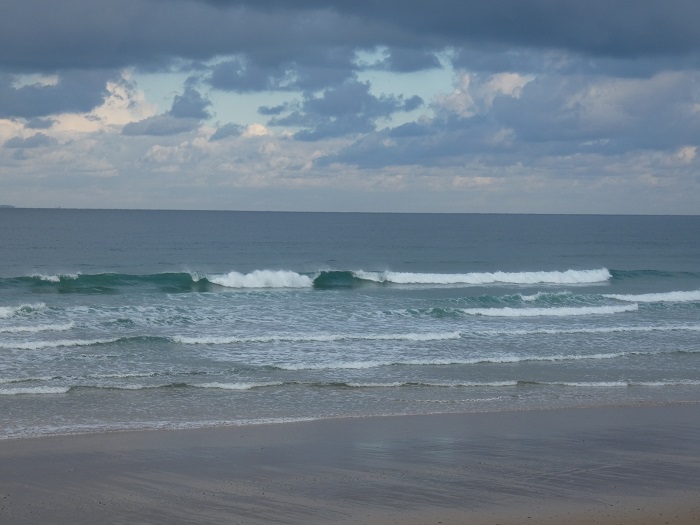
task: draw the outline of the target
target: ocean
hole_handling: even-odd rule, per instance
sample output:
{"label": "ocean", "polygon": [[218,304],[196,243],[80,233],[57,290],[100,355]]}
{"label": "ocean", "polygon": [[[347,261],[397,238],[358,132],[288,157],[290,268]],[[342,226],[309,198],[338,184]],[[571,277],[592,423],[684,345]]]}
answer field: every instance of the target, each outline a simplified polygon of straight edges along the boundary
{"label": "ocean", "polygon": [[361,416],[493,411],[700,401],[700,216],[617,216],[313,213],[31,209],[0,209],[0,439],[137,429],[191,428]]}

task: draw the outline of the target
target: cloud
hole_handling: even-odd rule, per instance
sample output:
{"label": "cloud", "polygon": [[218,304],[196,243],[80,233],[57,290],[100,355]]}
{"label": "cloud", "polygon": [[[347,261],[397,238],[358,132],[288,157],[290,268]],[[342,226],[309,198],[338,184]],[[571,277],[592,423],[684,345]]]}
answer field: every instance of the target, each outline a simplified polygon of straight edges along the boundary
{"label": "cloud", "polygon": [[391,0],[359,2],[309,0],[291,3],[278,0],[164,1],[142,0],[108,0],[97,3],[90,0],[59,2],[52,0],[6,0],[0,25],[0,65],[14,69],[77,68],[117,68],[132,65],[151,67],[163,64],[174,57],[202,60],[217,56],[250,53],[254,62],[262,67],[280,63],[318,47],[327,48],[354,46],[367,49],[379,45],[401,48],[409,41],[424,48],[471,47],[475,44],[502,44],[511,47],[561,49],[598,57],[627,57],[697,54],[700,47],[700,34],[697,30],[700,6],[695,0],[676,0],[672,2],[649,0],[613,5],[606,0],[491,0],[443,0],[437,5],[427,4],[422,0]]}
{"label": "cloud", "polygon": [[211,102],[203,97],[196,89],[188,85],[182,95],[175,96],[170,110],[164,114],[152,116],[139,121],[127,123],[122,129],[122,135],[135,136],[142,135],[163,136],[174,135],[192,131],[198,128],[203,120],[211,117],[206,108],[210,106]]}
{"label": "cloud", "polygon": [[9,118],[16,117],[32,119],[44,117],[55,114],[70,112],[88,112],[103,103],[107,95],[106,86],[107,81],[117,76],[114,71],[66,71],[57,77],[55,83],[35,83],[17,86],[17,77],[13,75],[0,75],[0,118]]}
{"label": "cloud", "polygon": [[234,123],[229,123],[219,127],[211,137],[210,140],[213,141],[220,140],[229,137],[240,136],[245,130],[244,126],[239,125]]}
{"label": "cloud", "polygon": [[122,129],[122,135],[133,136],[143,135],[162,136],[173,135],[188,132],[198,128],[201,122],[197,119],[177,118],[169,115],[158,115],[139,121],[126,124]]}
{"label": "cloud", "polygon": [[524,86],[519,99],[503,97],[494,102],[493,117],[503,125],[515,130],[520,140],[526,142],[575,143],[583,147],[596,140],[612,153],[635,149],[660,149],[675,148],[685,144],[690,137],[700,137],[700,109],[697,92],[694,87],[700,80],[700,72],[669,72],[658,74],[650,78],[611,78],[596,76],[548,76],[539,78]]}
{"label": "cloud", "polygon": [[197,90],[190,86],[187,86],[183,94],[175,96],[173,103],[168,115],[176,118],[195,119],[203,120],[207,119],[211,116],[206,108],[211,107],[211,102],[203,97]]}
{"label": "cloud", "polygon": [[11,138],[4,143],[4,147],[9,148],[35,148],[52,146],[57,144],[59,142],[54,138],[40,132],[26,138],[16,137]]}
{"label": "cloud", "polygon": [[302,128],[295,136],[302,140],[316,140],[350,134],[365,133],[373,130],[377,119],[389,116],[398,111],[410,111],[417,108],[423,103],[420,97],[414,96],[406,100],[401,96],[386,95],[376,96],[370,92],[370,83],[352,79],[339,86],[326,89],[320,96],[306,94],[300,109],[287,116],[271,119],[270,125],[296,126]]}
{"label": "cloud", "polygon": [[[614,2],[603,0],[440,0],[437,4],[414,0],[350,2],[343,0],[66,0],[6,0],[0,20],[0,176],[4,192],[9,180],[18,181],[14,195],[29,199],[38,183],[48,193],[63,184],[74,189],[84,177],[111,177],[109,190],[145,195],[143,183],[178,189],[187,203],[200,194],[198,207],[208,207],[208,198],[224,204],[242,188],[269,188],[282,200],[286,189],[326,188],[340,200],[352,189],[382,207],[381,193],[413,191],[415,205],[423,209],[425,196],[434,190],[458,209],[466,193],[493,191],[492,205],[502,210],[526,195],[540,203],[555,202],[563,188],[589,188],[588,203],[596,210],[602,198],[613,212],[620,195],[635,195],[647,205],[655,192],[665,192],[667,202],[686,202],[685,210],[698,210],[697,149],[700,145],[700,33],[696,28],[700,13],[698,0]],[[171,106],[159,110],[156,104],[169,98]]]}
{"label": "cloud", "polygon": [[211,86],[217,89],[242,93],[258,91],[295,91],[316,90],[327,86],[340,84],[352,76],[355,68],[355,52],[350,46],[332,47],[312,46],[298,50],[298,54],[277,56],[259,56],[260,52],[249,52],[232,58],[214,66],[208,80]]}
{"label": "cloud", "polygon": [[415,72],[424,70],[442,68],[441,63],[434,52],[421,49],[391,48],[384,51],[385,57],[371,68],[373,68],[402,73]]}
{"label": "cloud", "polygon": [[29,129],[47,129],[51,127],[55,122],[55,120],[48,118],[30,118],[24,125]]}
{"label": "cloud", "polygon": [[651,78],[630,78],[614,79],[598,76],[544,76],[534,79],[513,74],[470,75],[463,72],[459,75],[452,93],[436,100],[432,118],[370,133],[335,153],[317,159],[319,165],[344,163],[362,167],[383,168],[394,165],[459,166],[477,157],[495,166],[511,163],[534,163],[543,158],[561,158],[580,154],[584,165],[586,156],[598,155],[613,156],[648,150],[672,153],[680,161],[694,159],[693,139],[700,136],[700,106],[694,86],[700,81],[700,72],[674,72],[660,73]]}

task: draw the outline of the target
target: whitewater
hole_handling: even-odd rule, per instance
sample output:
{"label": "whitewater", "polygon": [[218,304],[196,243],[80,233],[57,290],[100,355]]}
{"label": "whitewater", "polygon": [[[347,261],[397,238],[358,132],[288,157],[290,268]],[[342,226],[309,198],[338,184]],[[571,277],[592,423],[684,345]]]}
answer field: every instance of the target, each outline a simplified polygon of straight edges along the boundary
{"label": "whitewater", "polygon": [[157,428],[189,428],[373,415],[514,410],[541,408],[700,401],[700,220],[696,217],[669,217],[323,214],[2,209],[0,213],[0,241],[4,250],[0,266],[0,439],[12,439],[54,434]]}

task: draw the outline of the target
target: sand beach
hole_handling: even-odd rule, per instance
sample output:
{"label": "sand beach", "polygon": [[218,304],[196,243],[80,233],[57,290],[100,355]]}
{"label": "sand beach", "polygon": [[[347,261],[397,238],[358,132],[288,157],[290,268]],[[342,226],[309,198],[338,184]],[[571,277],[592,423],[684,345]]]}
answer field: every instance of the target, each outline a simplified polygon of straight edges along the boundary
{"label": "sand beach", "polygon": [[10,524],[274,524],[388,524],[659,523],[700,523],[700,403],[672,405],[342,419],[191,430],[126,432],[4,440],[0,444],[0,522]]}

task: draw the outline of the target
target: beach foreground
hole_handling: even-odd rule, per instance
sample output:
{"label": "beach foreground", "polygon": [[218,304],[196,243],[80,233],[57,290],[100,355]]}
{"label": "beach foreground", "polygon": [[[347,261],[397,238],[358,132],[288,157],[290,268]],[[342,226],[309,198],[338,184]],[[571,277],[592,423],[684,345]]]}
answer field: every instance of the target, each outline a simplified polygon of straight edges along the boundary
{"label": "beach foreground", "polygon": [[190,523],[255,524],[282,523],[414,524],[623,523],[700,523],[700,403],[676,405],[341,419],[270,425],[192,430],[125,432],[0,441],[0,522],[11,524],[179,524]]}

